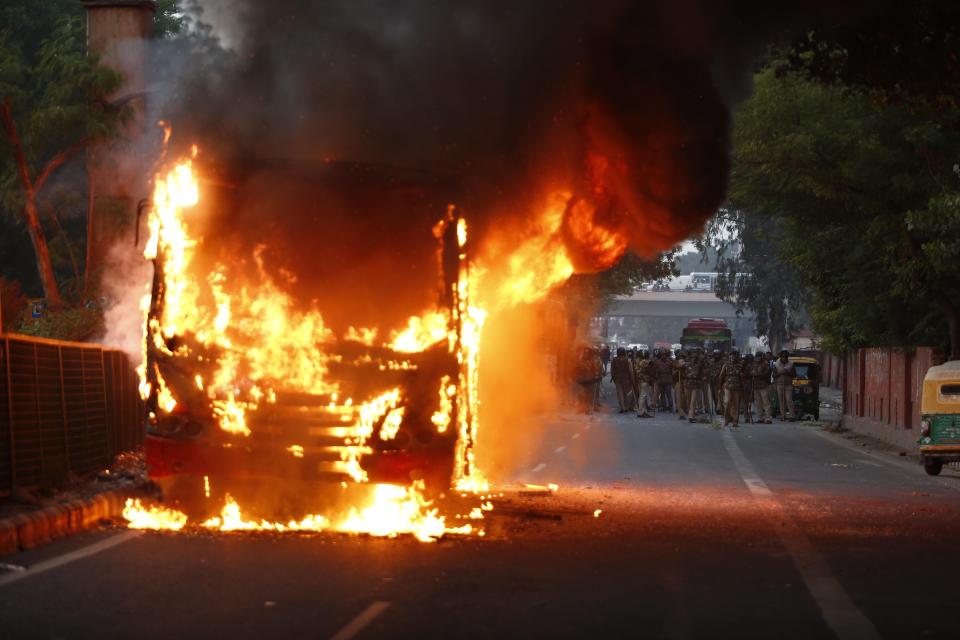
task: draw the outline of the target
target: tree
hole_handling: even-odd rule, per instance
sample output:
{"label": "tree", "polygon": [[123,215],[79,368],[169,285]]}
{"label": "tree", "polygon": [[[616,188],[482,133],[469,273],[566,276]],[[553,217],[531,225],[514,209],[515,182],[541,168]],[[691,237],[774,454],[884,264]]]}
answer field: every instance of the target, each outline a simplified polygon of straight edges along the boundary
{"label": "tree", "polygon": [[777,216],[752,215],[745,210],[724,208],[720,210],[707,224],[704,235],[697,243],[705,259],[713,251],[715,270],[719,273],[715,291],[717,297],[735,306],[738,316],[749,310],[754,318],[754,329],[756,337],[766,336],[772,349],[779,352],[791,333],[806,323],[805,306],[808,300],[808,291],[798,272],[789,262],[785,252],[788,236],[782,220]]}
{"label": "tree", "polygon": [[[171,38],[180,35],[188,23],[187,15],[182,6],[183,3],[179,0],[157,0],[154,29],[155,36],[159,38]],[[199,10],[194,6],[194,11]]]}
{"label": "tree", "polygon": [[551,293],[551,297],[562,304],[567,311],[569,323],[573,326],[583,327],[592,315],[612,302],[615,296],[631,294],[641,283],[668,277],[676,274],[676,250],[671,250],[650,258],[643,258],[631,252],[626,253],[614,266],[605,271],[593,274],[578,274],[573,276]]}
{"label": "tree", "polygon": [[14,209],[19,209],[22,221],[27,227],[34,250],[38,273],[49,305],[58,308],[63,302],[51,259],[48,243],[40,215],[39,196],[54,173],[92,142],[111,136],[124,115],[124,109],[110,104],[105,98],[120,86],[122,79],[117,73],[99,66],[95,58],[87,54],[83,21],[79,16],[66,15],[55,19],[56,26],[38,45],[24,42],[8,29],[0,34],[0,111],[4,134],[0,170],[5,188],[4,199]]}
{"label": "tree", "polygon": [[782,232],[777,253],[769,259],[795,274],[809,290],[811,316],[827,347],[888,346],[949,342],[955,357],[960,348],[955,307],[951,303],[960,293],[958,275],[948,267],[958,248],[948,240],[960,237],[960,222],[956,213],[957,178],[951,168],[960,154],[960,115],[926,99],[878,100],[874,93],[845,85],[810,80],[808,76],[777,64],[757,75],[754,96],[740,107],[735,119],[733,167],[729,206],[741,212],[755,229],[772,223]]}
{"label": "tree", "polygon": [[[888,115],[906,112],[904,138],[913,148],[916,165],[924,174],[923,202],[906,210],[900,232],[905,248],[893,267],[896,291],[908,298],[919,292],[935,303],[947,325],[951,357],[960,359],[960,317],[958,280],[948,260],[957,258],[957,247],[948,240],[956,237],[960,226],[957,216],[957,195],[960,189],[955,176],[947,175],[950,165],[958,172],[956,137],[960,104],[960,5],[953,0],[897,0],[861,22],[812,31],[795,43],[778,73],[796,72],[821,85],[842,88],[847,95],[866,95]],[[922,318],[921,327],[929,324],[929,318]]]}
{"label": "tree", "polygon": [[[695,249],[678,255],[676,265],[678,274],[687,275],[697,272],[707,272],[715,270],[719,256],[715,247],[709,242],[695,244]],[[738,250],[736,241],[728,242],[724,241],[724,247],[734,255]],[[725,237],[718,237],[717,240],[725,240]]]}
{"label": "tree", "polygon": [[[86,53],[85,10],[78,0],[7,0],[0,9],[0,118],[3,134],[0,140],[0,197],[6,210],[28,230],[40,283],[51,306],[62,303],[62,286],[58,285],[58,276],[56,248],[59,244],[66,253],[69,274],[80,273],[83,251],[73,251],[72,240],[83,241],[83,237],[71,238],[53,211],[60,205],[46,201],[43,190],[49,187],[53,176],[71,163],[88,144],[114,136],[125,113],[122,105],[111,105],[105,99],[123,83],[118,74],[97,65],[97,60]],[[159,37],[173,37],[183,30],[185,15],[178,0],[159,0],[155,28]],[[74,184],[68,200],[84,202],[85,187]],[[48,243],[44,221],[51,224],[58,240]],[[0,266],[5,274],[19,272],[18,268],[4,260]]]}
{"label": "tree", "polygon": [[960,104],[960,4],[953,0],[893,0],[866,18],[854,23],[844,23],[810,31],[795,42],[780,66],[780,72],[797,71],[819,83],[867,93],[881,104],[901,104],[919,101],[941,110],[956,110]]}

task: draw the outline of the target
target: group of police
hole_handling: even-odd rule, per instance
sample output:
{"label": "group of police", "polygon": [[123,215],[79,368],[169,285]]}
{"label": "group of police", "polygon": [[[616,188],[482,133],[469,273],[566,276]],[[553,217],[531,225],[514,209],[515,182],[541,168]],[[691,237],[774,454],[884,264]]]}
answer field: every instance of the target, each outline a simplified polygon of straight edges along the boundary
{"label": "group of police", "polygon": [[614,357],[610,358],[610,349],[605,346],[597,350],[585,349],[581,358],[577,383],[582,387],[581,408],[592,410],[599,406],[599,382],[607,372],[615,386],[620,413],[636,412],[638,418],[652,417],[657,410],[677,413],[680,419],[709,422],[715,414],[722,415],[724,427],[737,428],[742,417],[748,422],[756,421],[771,424],[773,419],[772,393],[776,393],[781,420],[796,420],[792,394],[794,371],[786,350],[776,359],[772,352],[741,355],[735,349],[726,355],[715,350],[710,358],[702,349],[677,350],[673,355],[669,350],[641,351],[618,348]]}

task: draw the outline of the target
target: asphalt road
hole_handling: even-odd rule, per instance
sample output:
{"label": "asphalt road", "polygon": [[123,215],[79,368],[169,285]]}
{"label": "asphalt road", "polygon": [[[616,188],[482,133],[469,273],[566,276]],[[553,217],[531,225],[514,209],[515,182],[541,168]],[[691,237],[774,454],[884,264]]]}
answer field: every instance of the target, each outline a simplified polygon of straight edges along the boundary
{"label": "asphalt road", "polygon": [[908,460],[876,452],[814,427],[796,424],[747,425],[734,432],[679,421],[669,413],[649,421],[607,412],[598,416],[556,416],[515,481],[561,484],[556,495],[526,496],[509,486],[487,521],[487,536],[425,544],[408,538],[380,539],[333,534],[305,536],[131,533],[119,528],[107,528],[0,560],[27,570],[0,570],[0,638],[754,638],[956,638],[960,557],[960,474],[933,479]]}

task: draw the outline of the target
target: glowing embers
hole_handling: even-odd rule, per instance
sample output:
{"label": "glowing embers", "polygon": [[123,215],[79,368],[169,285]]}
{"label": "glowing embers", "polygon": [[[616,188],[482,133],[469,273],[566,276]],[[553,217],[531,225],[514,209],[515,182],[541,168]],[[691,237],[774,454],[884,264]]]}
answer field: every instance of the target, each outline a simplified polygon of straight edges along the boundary
{"label": "glowing embers", "polygon": [[187,523],[188,517],[179,511],[156,506],[144,507],[139,499],[127,499],[122,513],[124,518],[128,521],[128,527],[132,529],[142,529],[180,531]]}
{"label": "glowing embers", "polygon": [[337,528],[340,532],[363,533],[380,537],[386,536],[393,537],[400,534],[410,534],[424,542],[430,542],[449,534],[468,535],[474,531],[471,525],[450,528],[446,526],[445,521],[423,496],[423,482],[416,482],[411,486],[406,488],[394,485],[381,484],[373,486],[373,499],[369,505],[360,509],[353,508]]}
{"label": "glowing embers", "polygon": [[400,407],[390,411],[384,418],[381,428],[380,434],[380,439],[385,441],[394,439],[398,432],[404,416],[405,408]]}
{"label": "glowing embers", "polygon": [[453,402],[457,393],[457,386],[451,383],[450,376],[444,375],[440,381],[439,392],[439,408],[433,415],[431,419],[432,423],[436,426],[438,433],[445,433],[453,417]]}
{"label": "glowing embers", "polygon": [[295,444],[285,449],[289,452],[296,458],[304,458],[304,448],[300,445]]}
{"label": "glowing embers", "polygon": [[449,330],[449,315],[443,311],[435,310],[424,313],[422,316],[413,316],[409,319],[407,327],[391,335],[391,342],[388,346],[395,351],[402,353],[414,353],[421,352],[448,338]]}
{"label": "glowing embers", "polygon": [[294,520],[289,521],[285,524],[263,520],[257,521],[245,519],[242,515],[239,505],[228,493],[220,516],[215,516],[202,523],[202,527],[224,531],[323,531],[327,526],[327,521],[325,517],[313,514],[308,515],[298,521]]}
{"label": "glowing embers", "polygon": [[[298,520],[280,522],[254,518],[245,513],[233,497],[226,495],[220,514],[193,525],[201,528],[226,532],[246,531],[287,532],[309,532],[334,531],[383,537],[411,535],[423,542],[431,542],[448,535],[483,535],[483,531],[472,524],[448,526],[444,515],[424,497],[423,482],[415,482],[409,487],[385,484],[376,484],[360,487],[365,497],[359,501],[362,505],[349,508],[346,512],[333,517],[317,514],[309,514]],[[179,511],[153,506],[146,508],[137,500],[129,500],[123,513],[129,528],[179,531],[188,526],[188,517]],[[483,520],[483,514],[493,508],[492,503],[486,502],[470,510],[469,516],[457,516],[457,519]]]}

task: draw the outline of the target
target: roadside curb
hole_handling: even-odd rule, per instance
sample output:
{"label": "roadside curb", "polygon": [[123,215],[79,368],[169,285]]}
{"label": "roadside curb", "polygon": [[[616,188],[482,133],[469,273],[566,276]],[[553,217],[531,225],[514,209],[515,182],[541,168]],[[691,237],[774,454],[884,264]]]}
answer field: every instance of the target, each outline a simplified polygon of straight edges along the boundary
{"label": "roadside curb", "polygon": [[0,556],[36,547],[60,538],[75,534],[91,528],[101,520],[114,518],[121,515],[126,499],[138,493],[142,485],[100,493],[88,499],[78,499],[50,506],[35,511],[23,513],[0,520]]}

